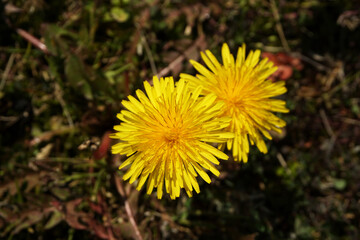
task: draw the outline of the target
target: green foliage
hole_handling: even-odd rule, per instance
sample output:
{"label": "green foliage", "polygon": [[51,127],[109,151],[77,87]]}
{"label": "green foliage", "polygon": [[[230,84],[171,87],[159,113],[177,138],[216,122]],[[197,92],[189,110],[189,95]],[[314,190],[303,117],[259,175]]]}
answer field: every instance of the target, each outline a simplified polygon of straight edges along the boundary
{"label": "green foliage", "polygon": [[[360,214],[359,175],[360,130],[359,69],[359,4],[355,1],[264,1],[260,0],[196,1],[129,1],[123,0],[101,1],[45,1],[15,0],[0,2],[0,12],[4,20],[0,25],[0,169],[0,239],[122,239],[137,238],[125,205],[131,207],[141,234],[146,239],[359,239]],[[282,134],[272,133],[274,140],[268,143],[269,153],[265,156],[252,147],[248,164],[238,164],[230,160],[219,165],[220,178],[213,178],[210,186],[201,181],[201,193],[189,199],[184,193],[176,202],[166,198],[159,201],[155,196],[136,191],[133,186],[123,182],[125,193],[121,193],[117,184],[123,173],[116,169],[122,159],[109,153],[110,140],[107,134],[117,122],[116,115],[121,109],[121,101],[157,73],[173,75],[176,80],[180,72],[195,73],[188,63],[189,59],[199,60],[199,51],[209,49],[218,57],[222,42],[227,42],[234,53],[244,41],[250,49],[260,48],[274,57],[275,64],[291,74],[285,79],[288,92],[285,96],[290,113],[282,115],[288,125]],[[25,30],[29,35],[20,34],[19,29]],[[274,81],[284,81],[278,76]]]}

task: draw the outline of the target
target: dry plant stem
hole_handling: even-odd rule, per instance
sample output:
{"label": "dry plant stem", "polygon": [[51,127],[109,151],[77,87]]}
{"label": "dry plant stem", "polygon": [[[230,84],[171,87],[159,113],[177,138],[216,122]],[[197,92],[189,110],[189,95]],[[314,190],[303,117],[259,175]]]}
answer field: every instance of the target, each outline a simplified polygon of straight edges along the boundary
{"label": "dry plant stem", "polygon": [[145,50],[146,53],[148,57],[152,71],[153,75],[157,75],[157,70],[154,59],[151,52],[150,48],[147,42],[145,37],[142,34],[141,36],[141,42],[143,43]]}
{"label": "dry plant stem", "polygon": [[285,170],[289,175],[291,172],[289,169],[287,164],[282,154],[281,153],[277,153],[277,155],[276,155],[278,160],[280,164]]}
{"label": "dry plant stem", "polygon": [[166,76],[171,70],[171,69],[175,68],[178,64],[182,64],[181,63],[185,58],[185,56],[183,55],[181,55],[178,57],[168,65],[169,66],[161,70],[157,76],[160,78]]}
{"label": "dry plant stem", "polygon": [[348,76],[342,81],[337,85],[331,89],[328,93],[329,94],[328,98],[329,98],[335,93],[340,90],[344,87],[348,85],[353,81],[355,81],[355,80],[360,78],[360,72],[358,72],[351,76]]}
{"label": "dry plant stem", "polygon": [[360,126],[360,120],[353,119],[349,118],[344,118],[346,117],[340,119],[345,123],[355,125]]}
{"label": "dry plant stem", "polygon": [[63,111],[66,117],[70,127],[73,127],[74,125],[73,121],[69,112],[67,109],[67,108],[66,104],[62,96],[63,95],[60,87],[58,83],[55,83],[55,89],[54,94],[57,99],[61,105],[63,109]]}
{"label": "dry plant stem", "polygon": [[148,57],[149,61],[152,71],[153,75],[157,75],[157,70],[153,56],[149,46],[145,37],[139,25],[140,24],[136,24],[136,27],[138,31],[140,36],[140,40],[144,47],[146,54]]}
{"label": "dry plant stem", "polygon": [[98,200],[104,211],[104,214],[106,218],[106,226],[105,226],[107,233],[109,237],[109,240],[116,240],[113,234],[113,231],[111,223],[111,219],[110,215],[108,211],[108,208],[106,204],[103,199],[103,198],[99,191],[97,195]]}
{"label": "dry plant stem", "polygon": [[278,10],[276,6],[275,0],[270,0],[270,5],[272,13],[276,21],[276,29],[280,38],[282,44],[286,52],[290,52],[290,48],[286,39],[282,26],[280,22],[280,16]]}
{"label": "dry plant stem", "polygon": [[130,221],[130,222],[134,229],[134,231],[136,235],[137,240],[143,240],[143,239],[139,230],[133,214],[132,210],[128,201],[127,198],[124,188],[121,182],[121,179],[115,174],[113,174],[113,175],[117,190],[124,200],[125,209]]}
{"label": "dry plant stem", "polygon": [[107,232],[110,240],[116,240],[113,235],[111,227],[107,226],[109,227],[106,227]]}
{"label": "dry plant stem", "polygon": [[[330,70],[331,68],[320,63],[304,55],[299,52],[292,52],[288,54],[290,55],[289,56],[296,58],[300,58],[303,61],[311,65],[320,71]],[[283,50],[283,47],[265,46],[263,46],[262,49],[267,52],[275,53],[280,52]]]}
{"label": "dry plant stem", "polygon": [[310,64],[316,68],[316,69],[322,71],[327,70],[331,69],[330,68],[322,64],[321,64],[314,60],[308,57],[303,55],[300,53],[294,53],[290,54],[291,56],[300,58],[302,60],[305,62],[309,63]]}
{"label": "dry plant stem", "polygon": [[10,3],[7,3],[4,8],[6,14],[19,13],[23,11],[22,9],[17,7]]}
{"label": "dry plant stem", "polygon": [[67,126],[69,127],[65,127],[58,129],[54,130],[45,132],[41,135],[32,139],[29,143],[29,145],[30,147],[45,141],[49,141],[52,137],[59,135],[66,134],[76,130],[77,129],[73,126],[71,127]]}
{"label": "dry plant stem", "polygon": [[130,95],[130,85],[129,72],[127,71],[123,74],[125,74],[125,92],[126,96]]}
{"label": "dry plant stem", "polygon": [[165,207],[162,205],[158,199],[154,199],[153,203],[154,205],[154,206],[158,212],[155,211],[151,213],[154,214],[152,215],[162,218],[164,222],[168,222],[170,226],[172,229],[176,229],[182,232],[185,232],[190,235],[191,238],[189,239],[197,239],[195,235],[192,232],[190,228],[184,227],[175,223],[174,221],[168,214]]}
{"label": "dry plant stem", "polygon": [[41,42],[41,41],[30,34],[24,30],[22,29],[16,29],[17,33],[32,44],[46,54],[49,54],[49,52],[45,44]]}
{"label": "dry plant stem", "polygon": [[8,61],[3,74],[2,77],[0,85],[0,91],[2,91],[2,90],[5,85],[6,80],[13,64],[15,55],[14,53],[12,54],[11,54]]}
{"label": "dry plant stem", "polygon": [[320,111],[320,115],[323,122],[325,128],[330,137],[333,137],[335,135],[331,127],[325,112],[322,108]]}
{"label": "dry plant stem", "polygon": [[[160,71],[157,75],[160,78],[165,76],[173,69],[179,64],[181,64],[184,59],[185,61],[186,56],[188,55],[195,50],[196,50],[197,47],[200,46],[201,42],[203,42],[205,37],[204,35],[200,35],[198,38],[191,47],[190,47],[182,54],[173,61],[166,67]],[[151,82],[150,80],[149,82]]]}
{"label": "dry plant stem", "polygon": [[[128,52],[127,53],[127,62],[128,64],[132,64],[132,56],[135,54],[136,50],[137,43],[140,41],[140,31],[136,31],[131,42],[132,42],[131,46]],[[124,73],[125,83],[125,94],[126,96],[130,95],[130,78],[129,71],[125,71]]]}
{"label": "dry plant stem", "polygon": [[324,110],[322,108],[320,111],[320,116],[323,122],[325,128],[327,132],[330,137],[330,139],[326,150],[325,157],[328,162],[329,159],[332,151],[337,137],[331,127],[326,114]]}

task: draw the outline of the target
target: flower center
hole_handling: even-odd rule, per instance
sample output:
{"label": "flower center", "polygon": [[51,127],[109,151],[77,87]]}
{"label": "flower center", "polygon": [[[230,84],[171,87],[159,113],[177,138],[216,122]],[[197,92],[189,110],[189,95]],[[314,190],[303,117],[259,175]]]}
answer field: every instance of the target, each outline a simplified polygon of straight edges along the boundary
{"label": "flower center", "polygon": [[180,137],[179,135],[179,131],[178,133],[177,128],[176,130],[174,129],[170,130],[169,132],[165,133],[164,134],[165,141],[167,141],[169,143],[174,143],[178,141]]}
{"label": "flower center", "polygon": [[227,116],[232,116],[240,114],[240,113],[244,107],[244,103],[241,99],[237,98],[230,98],[226,99],[220,99],[224,101],[226,105],[226,109],[225,111]]}
{"label": "flower center", "polygon": [[167,129],[161,134],[162,136],[163,142],[164,140],[169,147],[173,147],[174,145],[178,145],[184,137],[184,129],[177,127],[172,127]]}

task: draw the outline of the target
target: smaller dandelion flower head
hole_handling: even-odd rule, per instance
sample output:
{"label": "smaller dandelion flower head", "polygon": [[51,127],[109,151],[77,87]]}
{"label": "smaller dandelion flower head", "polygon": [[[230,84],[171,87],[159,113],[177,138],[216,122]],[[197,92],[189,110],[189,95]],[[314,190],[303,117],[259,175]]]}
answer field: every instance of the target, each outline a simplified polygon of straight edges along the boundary
{"label": "smaller dandelion flower head", "polygon": [[281,132],[281,128],[287,124],[284,121],[276,116],[271,112],[278,112],[285,113],[289,111],[285,106],[285,101],[271,98],[286,93],[285,82],[281,81],[277,82],[273,82],[267,78],[278,69],[267,59],[259,60],[261,50],[251,51],[246,58],[245,43],[238,49],[236,61],[231,53],[227,44],[223,44],[222,49],[222,60],[223,64],[220,64],[214,55],[208,50],[200,54],[208,69],[196,61],[190,60],[191,63],[200,74],[193,76],[186,74],[181,74],[179,77],[189,83],[191,88],[203,86],[202,95],[215,94],[217,97],[216,102],[221,102],[225,103],[222,110],[222,115],[231,117],[232,121],[227,130],[235,134],[234,138],[228,140],[226,144],[221,144],[219,149],[224,149],[227,144],[228,150],[232,150],[234,160],[247,162],[249,150],[249,142],[253,145],[255,144],[261,152],[267,153],[267,148],[262,136],[272,140],[269,131]]}
{"label": "smaller dandelion flower head", "polygon": [[117,131],[112,137],[121,140],[112,147],[112,154],[124,154],[129,157],[121,164],[120,169],[131,165],[123,177],[131,183],[138,179],[137,187],[139,191],[147,180],[147,193],[151,194],[154,188],[157,188],[157,198],[162,198],[164,184],[166,191],[172,199],[180,196],[180,191],[183,187],[190,198],[194,189],[199,194],[199,186],[196,178],[199,174],[207,183],[212,182],[205,170],[209,170],[218,177],[219,171],[213,166],[219,164],[217,158],[227,160],[228,156],[208,143],[223,143],[235,135],[224,131],[232,119],[228,117],[218,117],[224,103],[220,102],[215,103],[216,96],[212,94],[200,98],[201,86],[191,92],[187,83],[182,79],[175,85],[172,77],[158,79],[154,77],[152,87],[146,80],[144,84],[146,94],[140,90],[136,91],[137,98],[130,96],[121,103],[128,110],[122,110],[117,116],[122,122],[113,128]]}

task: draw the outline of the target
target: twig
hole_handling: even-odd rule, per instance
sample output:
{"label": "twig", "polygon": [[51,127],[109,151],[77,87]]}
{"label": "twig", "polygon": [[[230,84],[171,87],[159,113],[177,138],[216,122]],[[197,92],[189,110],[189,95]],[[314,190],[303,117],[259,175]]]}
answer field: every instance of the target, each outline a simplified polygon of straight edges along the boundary
{"label": "twig", "polygon": [[136,237],[139,240],[143,240],[143,239],[137,225],[130,205],[127,199],[127,197],[123,186],[119,177],[114,173],[113,175],[117,190],[122,197],[124,201],[125,209],[129,218],[130,222],[134,229]]}
{"label": "twig", "polygon": [[280,16],[278,10],[276,6],[275,0],[270,0],[270,4],[272,13],[276,21],[276,26],[275,26],[279,36],[282,44],[286,52],[290,52],[290,48],[287,41],[280,21]]}
{"label": "twig", "polygon": [[15,55],[13,52],[10,56],[6,66],[3,74],[2,77],[0,85],[0,93],[5,85],[6,80],[13,64]]}

